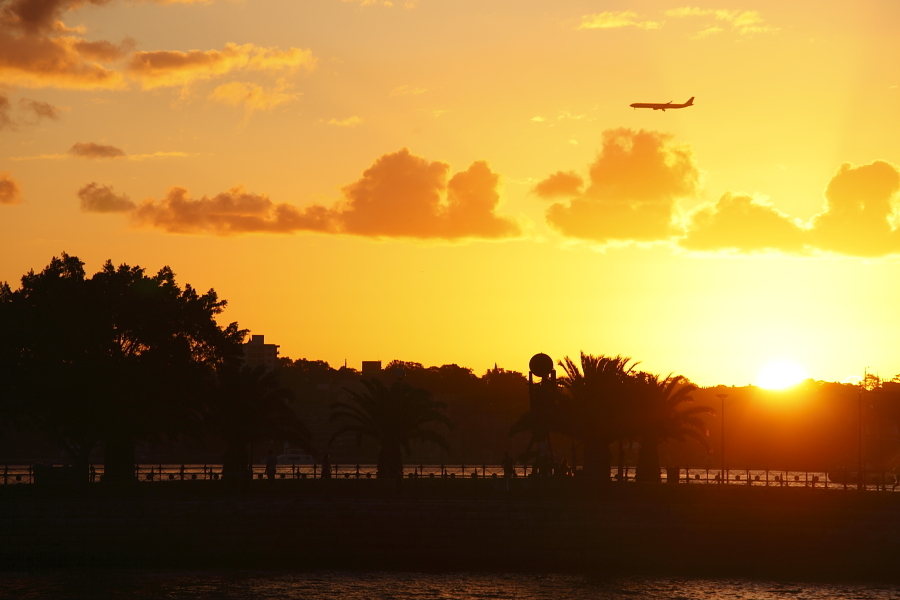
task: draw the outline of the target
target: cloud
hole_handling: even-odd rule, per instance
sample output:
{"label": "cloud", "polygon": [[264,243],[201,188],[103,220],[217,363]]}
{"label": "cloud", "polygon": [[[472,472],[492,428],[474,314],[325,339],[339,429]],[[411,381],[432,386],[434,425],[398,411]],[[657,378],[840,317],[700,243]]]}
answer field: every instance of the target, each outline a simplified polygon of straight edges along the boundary
{"label": "cloud", "polygon": [[701,206],[688,216],[687,235],[678,242],[683,248],[701,251],[734,250],[742,252],[754,252],[768,250],[775,250],[793,253],[802,252],[805,242],[805,229],[793,219],[770,205],[747,195],[726,193],[714,204]]}
{"label": "cloud", "polygon": [[298,231],[311,231],[334,232],[334,226],[331,222],[329,211],[321,207],[310,207],[302,211],[289,203],[275,204],[265,195],[248,192],[240,185],[212,197],[192,198],[184,187],[172,187],[164,198],[158,201],[147,199],[140,203],[132,214],[133,220],[137,225],[153,227],[171,233],[208,234],[224,236],[245,233],[261,232],[270,233],[290,233]]}
{"label": "cloud", "polygon": [[[549,207],[546,214],[548,224],[565,236],[601,243],[617,241],[658,241],[667,239],[680,232],[673,222],[676,199],[695,196],[700,176],[689,147],[673,144],[671,135],[650,131],[619,128],[604,131],[602,147],[594,163],[590,165],[588,186],[581,194],[566,202],[557,202]],[[535,190],[559,191],[561,183],[573,186],[576,175],[570,172],[566,178],[557,173],[538,183]]]}
{"label": "cloud", "polygon": [[77,142],[67,151],[70,155],[82,158],[89,158],[110,159],[126,157],[126,154],[120,149],[110,145],[103,145],[91,142]]}
{"label": "cloud", "polygon": [[133,39],[127,38],[118,44],[114,44],[108,41],[95,41],[91,42],[84,40],[78,40],[73,42],[72,47],[76,51],[83,57],[93,60],[104,62],[110,62],[119,60],[124,57],[134,49],[135,43]]}
{"label": "cloud", "polygon": [[58,120],[60,109],[46,102],[25,98],[21,98],[18,103],[22,109],[34,115],[35,120],[45,119],[52,120]]}
{"label": "cloud", "polygon": [[[380,6],[390,8],[394,6],[394,3],[390,0],[341,0],[344,2],[348,2],[358,4],[361,6]],[[418,4],[418,0],[406,0],[403,4],[404,8],[410,9],[414,8]]]}
{"label": "cloud", "polygon": [[[742,10],[710,9],[702,9],[698,7],[681,7],[665,11],[666,16],[674,18],[699,17],[711,17],[716,20],[730,24],[733,30],[742,35],[758,33],[768,33],[777,32],[779,28],[764,24],[763,20],[758,11]],[[691,37],[698,39],[722,31],[720,27],[710,27]]]}
{"label": "cloud", "polygon": [[11,157],[10,160],[17,161],[44,160],[65,160],[71,158],[120,158],[132,161],[138,161],[150,159],[181,158],[191,156],[191,154],[178,151],[156,151],[151,153],[135,154],[128,155],[116,147],[89,143],[77,143],[65,154],[45,154],[30,156]]}
{"label": "cloud", "polygon": [[116,194],[111,186],[101,185],[93,182],[84,186],[78,190],[77,195],[81,201],[80,206],[82,211],[86,212],[103,213],[107,213],[128,212],[134,210],[136,205],[125,195]]}
{"label": "cloud", "polygon": [[10,102],[6,96],[0,95],[0,130],[7,129],[14,129],[15,127],[14,123],[10,115]]}
{"label": "cloud", "polygon": [[640,21],[638,15],[631,11],[625,11],[613,12],[608,11],[600,13],[581,16],[581,23],[575,28],[579,30],[586,29],[607,29],[629,27],[636,27],[644,29],[658,29],[661,24],[651,21]]}
{"label": "cloud", "polygon": [[895,227],[898,223],[897,201],[900,190],[900,168],[881,160],[857,167],[847,163],[840,166],[826,187],[823,210],[804,223],[790,217],[769,204],[744,195],[727,193],[714,204],[701,206],[688,216],[685,237],[678,242],[684,248],[701,251],[734,250],[746,253],[774,250],[807,255],[822,253],[862,257],[879,257],[900,254],[900,231]]}
{"label": "cloud", "polygon": [[267,89],[255,84],[246,82],[232,82],[218,86],[210,95],[209,99],[222,103],[234,106],[243,106],[249,112],[256,110],[271,110],[279,106],[300,98],[301,94],[287,92],[292,87],[281,80],[274,88]]}
{"label": "cloud", "polygon": [[353,127],[358,125],[362,123],[362,119],[355,115],[350,117],[340,120],[333,118],[328,121],[327,124],[342,127]]}
{"label": "cloud", "polygon": [[0,22],[7,27],[17,29],[30,34],[37,34],[62,28],[59,20],[64,12],[87,4],[100,5],[107,4],[111,0],[8,0],[0,5]]}
{"label": "cloud", "polygon": [[539,197],[546,199],[552,199],[558,197],[570,197],[579,195],[584,184],[583,178],[579,175],[573,172],[567,172],[559,171],[536,185],[533,190]]}
{"label": "cloud", "polygon": [[16,181],[12,179],[8,173],[2,172],[4,173],[0,173],[0,204],[11,205],[19,204],[22,200],[20,187]]}
{"label": "cloud", "polygon": [[810,241],[812,246],[822,250],[855,256],[882,256],[900,252],[900,233],[894,226],[897,215],[895,211],[900,181],[900,171],[896,165],[879,160],[870,164],[856,167],[847,162],[840,166],[825,190],[825,205],[823,211],[812,218],[810,224]]}
{"label": "cloud", "polygon": [[390,92],[389,97],[400,97],[410,95],[419,95],[424,93],[428,90],[422,88],[418,88],[405,84],[400,86],[396,87]]}
{"label": "cloud", "polygon": [[383,155],[358,180],[342,189],[345,200],[334,209],[343,232],[375,237],[438,238],[446,239],[469,238],[506,238],[520,235],[520,229],[512,219],[498,216],[495,211],[500,198],[497,189],[499,179],[484,161],[475,162],[465,171],[456,174],[447,182],[450,167],[446,163],[428,160],[410,154],[406,148],[399,152]]}
{"label": "cloud", "polygon": [[499,178],[484,161],[476,161],[466,170],[449,177],[450,167],[445,163],[414,156],[406,149],[383,155],[355,182],[342,188],[342,199],[330,207],[314,204],[302,208],[286,203],[275,203],[267,195],[250,192],[240,185],[211,197],[192,198],[185,188],[173,186],[161,200],[146,199],[129,212],[135,225],[157,228],[170,233],[209,234],[224,236],[245,233],[285,233],[312,232],[355,235],[378,238],[455,239],[503,239],[521,235],[521,230],[514,220],[497,214]]}
{"label": "cloud", "polygon": [[691,39],[695,39],[699,40],[724,31],[721,27],[713,26],[700,31],[695,34],[691,36],[690,35]]}
{"label": "cloud", "polygon": [[33,125],[42,119],[56,120],[59,115],[59,109],[45,102],[24,98],[20,98],[18,103],[20,111],[26,113],[25,117],[14,118],[12,114],[12,104],[7,96],[0,94],[0,129],[16,130],[20,124]]}
{"label": "cloud", "polygon": [[265,71],[294,70],[301,67],[310,70],[314,69],[317,60],[309,49],[292,48],[285,51],[274,48],[266,48],[248,44],[240,45],[229,43],[221,50],[191,50],[187,52],[177,51],[151,51],[134,53],[128,63],[127,71],[131,76],[140,81],[144,89],[172,86],[185,86],[195,81],[219,77],[234,71]]}
{"label": "cloud", "polygon": [[75,36],[50,37],[42,35],[16,34],[0,25],[0,77],[5,83],[33,88],[50,87],[77,89],[119,88],[125,85],[121,74],[104,66],[81,52],[87,49],[89,55],[97,47]]}

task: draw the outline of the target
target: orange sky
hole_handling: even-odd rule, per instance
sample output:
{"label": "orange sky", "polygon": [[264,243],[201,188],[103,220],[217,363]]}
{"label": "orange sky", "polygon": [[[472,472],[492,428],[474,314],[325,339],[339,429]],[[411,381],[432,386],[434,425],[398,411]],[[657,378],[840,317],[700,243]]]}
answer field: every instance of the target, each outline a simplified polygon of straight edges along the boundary
{"label": "orange sky", "polygon": [[[230,302],[225,316],[281,345],[282,354],[358,366],[361,360],[415,360],[428,365],[455,362],[481,372],[493,364],[524,371],[533,352],[575,356],[581,351],[632,356],[651,372],[678,372],[700,383],[748,384],[772,360],[794,361],[817,379],[840,380],[868,369],[889,378],[900,371],[898,262],[900,241],[895,211],[900,187],[900,43],[896,34],[900,5],[890,0],[846,3],[756,1],[685,4],[679,2],[275,0],[0,0],[0,279],[13,283],[63,251],[79,256],[94,273],[107,258],[156,270],[170,264],[181,282],[215,289]],[[631,102],[683,102],[693,95],[696,106],[676,111],[632,110]]]}

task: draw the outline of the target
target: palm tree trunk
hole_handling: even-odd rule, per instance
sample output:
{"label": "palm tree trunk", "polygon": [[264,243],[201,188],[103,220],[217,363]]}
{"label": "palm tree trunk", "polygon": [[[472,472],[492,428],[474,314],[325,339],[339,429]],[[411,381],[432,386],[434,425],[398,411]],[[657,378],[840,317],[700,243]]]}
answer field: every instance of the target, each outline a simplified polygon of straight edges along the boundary
{"label": "palm tree trunk", "polygon": [[622,439],[618,439],[617,471],[618,482],[625,482],[625,454],[624,443]]}
{"label": "palm tree trunk", "polygon": [[601,442],[585,442],[584,449],[584,465],[583,469],[586,476],[594,477],[602,481],[608,481],[612,455],[608,444]]}
{"label": "palm tree trunk", "polygon": [[223,456],[223,466],[222,477],[223,481],[227,481],[234,482],[246,480],[248,473],[248,456],[245,443],[229,443]]}
{"label": "palm tree trunk", "polygon": [[106,441],[104,455],[104,482],[114,482],[118,483],[134,481],[135,477],[135,442],[132,437],[124,434],[113,434]]}
{"label": "palm tree trunk", "polygon": [[380,478],[402,478],[402,450],[400,444],[385,443],[382,447],[379,453],[377,465],[377,477]]}
{"label": "palm tree trunk", "polygon": [[661,481],[658,442],[656,438],[646,438],[641,440],[641,446],[638,458],[635,480],[639,482],[647,482],[658,483]]}

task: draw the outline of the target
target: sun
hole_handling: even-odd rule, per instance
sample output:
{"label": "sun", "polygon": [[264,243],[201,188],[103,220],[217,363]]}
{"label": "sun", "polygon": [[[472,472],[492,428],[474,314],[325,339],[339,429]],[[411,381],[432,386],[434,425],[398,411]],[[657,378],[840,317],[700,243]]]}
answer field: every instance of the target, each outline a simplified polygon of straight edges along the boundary
{"label": "sun", "polygon": [[759,373],[757,377],[757,386],[769,389],[783,389],[799,383],[807,378],[807,374],[803,367],[793,362],[785,360],[779,360],[767,364]]}

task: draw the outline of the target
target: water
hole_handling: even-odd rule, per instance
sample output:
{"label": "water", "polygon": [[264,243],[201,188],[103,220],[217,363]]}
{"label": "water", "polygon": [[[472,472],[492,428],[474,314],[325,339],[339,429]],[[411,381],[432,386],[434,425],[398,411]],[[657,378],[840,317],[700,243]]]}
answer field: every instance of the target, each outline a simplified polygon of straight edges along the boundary
{"label": "water", "polygon": [[0,598],[55,600],[105,599],[154,600],[204,599],[319,600],[331,599],[350,600],[394,599],[401,600],[632,600],[636,599],[673,600],[739,599],[756,600],[785,599],[801,600],[874,599],[900,599],[900,585],[802,583],[727,579],[633,578],[602,579],[577,575],[550,575],[469,573],[349,572],[331,571],[295,572],[273,571],[220,572],[214,571],[40,571],[28,573],[0,573]]}

